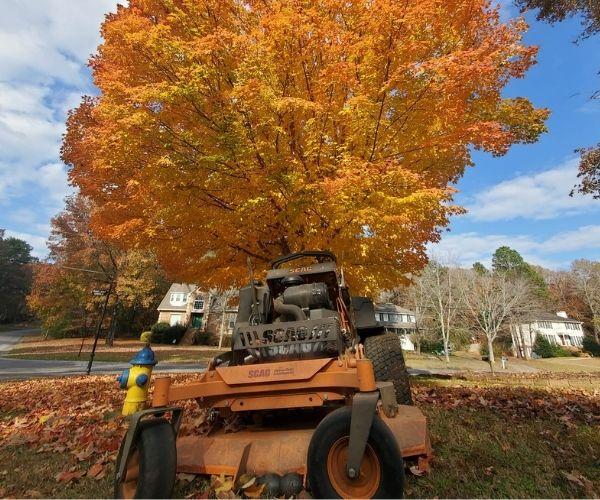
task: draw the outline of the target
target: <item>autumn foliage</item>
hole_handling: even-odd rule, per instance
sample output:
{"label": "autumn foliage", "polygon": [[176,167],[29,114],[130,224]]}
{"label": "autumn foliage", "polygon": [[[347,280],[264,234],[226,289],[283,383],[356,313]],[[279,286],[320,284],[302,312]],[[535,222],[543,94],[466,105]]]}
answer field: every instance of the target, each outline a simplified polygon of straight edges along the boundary
{"label": "autumn foliage", "polygon": [[49,261],[35,264],[32,288],[28,300],[29,305],[41,321],[45,335],[61,336],[69,332],[87,333],[97,324],[105,297],[94,294],[94,290],[110,291],[106,321],[111,315],[110,326],[121,332],[138,332],[144,327],[153,322],[156,316],[156,307],[168,288],[168,284],[152,253],[146,250],[130,249],[126,251],[109,242],[99,239],[90,227],[90,215],[95,206],[86,196],[74,195],[65,199],[65,208],[51,220],[51,232],[48,243],[50,254]]}
{"label": "autumn foliage", "polygon": [[246,256],[252,256],[260,267],[279,254],[310,248],[329,248],[339,255],[351,282],[363,289],[390,288],[426,262],[425,244],[437,240],[450,215],[462,210],[452,204],[453,184],[470,164],[472,148],[503,155],[512,144],[532,142],[545,130],[546,110],[537,110],[525,98],[503,98],[500,93],[511,78],[520,78],[534,62],[536,49],[522,44],[523,20],[500,23],[497,9],[485,0],[341,1],[132,0],[107,18],[102,28],[104,42],[90,62],[100,97],[86,99],[69,117],[62,158],[72,166],[71,179],[97,205],[92,224],[101,236],[129,247],[151,247],[171,275],[212,285],[226,285],[245,276]]}

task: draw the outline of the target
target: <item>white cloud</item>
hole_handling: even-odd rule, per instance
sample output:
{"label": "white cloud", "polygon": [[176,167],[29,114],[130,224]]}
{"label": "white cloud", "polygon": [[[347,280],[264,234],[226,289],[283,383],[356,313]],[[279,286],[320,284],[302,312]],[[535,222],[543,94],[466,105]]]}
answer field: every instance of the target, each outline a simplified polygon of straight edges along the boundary
{"label": "white cloud", "polygon": [[41,259],[45,258],[47,256],[48,252],[46,245],[46,237],[29,233],[17,231],[10,230],[6,230],[5,235],[7,237],[13,237],[24,240],[32,246],[32,255]]}
{"label": "white cloud", "polygon": [[63,200],[66,195],[72,192],[72,188],[67,184],[67,173],[64,165],[60,163],[52,163],[44,165],[38,169],[38,182],[40,186],[46,190],[46,195],[49,200],[53,200],[59,202]]}
{"label": "white cloud", "polygon": [[551,249],[553,253],[576,251],[582,249],[600,249],[600,225],[587,225],[574,230],[561,233],[550,238],[545,241],[544,245],[547,249]]}
{"label": "white cloud", "polygon": [[577,159],[570,159],[557,167],[538,173],[526,175],[522,175],[500,183],[482,192],[475,195],[472,203],[467,203],[470,218],[480,221],[509,220],[520,218],[537,220],[568,216],[591,211],[596,211],[600,208],[600,204],[591,197],[581,196],[570,197],[569,193],[577,181]]}
{"label": "white cloud", "polygon": [[430,246],[430,255],[451,255],[460,266],[470,266],[476,261],[480,261],[489,267],[492,255],[497,248],[506,245],[518,251],[524,258],[528,262],[550,268],[562,268],[570,264],[560,255],[566,252],[588,252],[600,249],[600,225],[586,225],[571,231],[561,232],[544,239],[536,239],[529,235],[507,235],[499,234],[483,235],[475,232],[459,233],[446,233],[438,244]]}
{"label": "white cloud", "polygon": [[[100,41],[99,27],[107,12],[116,10],[116,0],[37,0],[28,2],[20,0],[3,0],[0,21],[0,224],[6,227],[7,233],[23,238],[33,245],[40,256],[46,253],[44,241],[48,234],[48,220],[61,207],[64,196],[72,190],[67,183],[66,169],[59,161],[60,143],[67,111],[78,104],[82,94],[94,93],[86,63]],[[37,209],[26,214],[22,211],[24,206],[32,206]]]}

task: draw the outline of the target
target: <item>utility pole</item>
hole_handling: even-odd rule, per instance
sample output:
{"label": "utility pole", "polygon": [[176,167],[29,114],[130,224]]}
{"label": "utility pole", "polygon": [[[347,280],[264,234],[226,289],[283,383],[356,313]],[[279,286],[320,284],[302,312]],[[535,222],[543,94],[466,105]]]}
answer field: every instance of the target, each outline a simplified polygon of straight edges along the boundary
{"label": "utility pole", "polygon": [[94,358],[98,340],[101,330],[102,325],[105,315],[110,295],[112,291],[113,283],[112,281],[109,283],[109,287],[105,296],[105,300],[103,306],[100,318],[97,327],[94,339],[94,341],[88,364],[86,371],[88,375],[90,374]]}

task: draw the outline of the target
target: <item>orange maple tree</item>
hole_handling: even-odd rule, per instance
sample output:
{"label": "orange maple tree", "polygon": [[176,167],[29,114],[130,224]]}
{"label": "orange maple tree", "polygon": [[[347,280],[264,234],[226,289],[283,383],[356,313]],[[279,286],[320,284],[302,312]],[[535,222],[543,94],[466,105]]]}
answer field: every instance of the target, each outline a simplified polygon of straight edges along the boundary
{"label": "orange maple tree", "polygon": [[452,203],[452,185],[470,164],[473,147],[501,156],[512,144],[532,142],[545,130],[546,110],[536,109],[526,98],[503,98],[500,93],[510,79],[521,77],[534,62],[536,49],[522,44],[525,21],[500,22],[498,10],[486,0],[421,1],[371,0],[285,0],[133,0],[105,20],[101,31],[104,41],[90,62],[100,96],[86,99],[69,117],[62,158],[71,166],[70,179],[97,204],[92,225],[101,236],[127,246],[152,248],[172,277],[224,287],[246,276],[246,256],[252,256],[260,267],[279,254],[311,248],[327,248],[338,254],[351,284],[365,291],[393,287],[426,262],[426,243],[437,241],[450,216],[462,211]]}

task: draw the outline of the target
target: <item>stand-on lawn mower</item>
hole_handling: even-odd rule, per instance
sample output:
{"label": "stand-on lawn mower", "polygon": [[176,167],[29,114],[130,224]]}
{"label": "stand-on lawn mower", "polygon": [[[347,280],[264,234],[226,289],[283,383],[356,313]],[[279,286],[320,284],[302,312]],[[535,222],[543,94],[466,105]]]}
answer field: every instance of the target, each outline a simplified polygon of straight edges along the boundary
{"label": "stand-on lawn mower", "polygon": [[[350,296],[333,254],[323,251],[311,251],[292,254],[275,260],[266,277],[266,286],[253,280],[240,290],[238,313],[230,351],[213,359],[196,381],[172,385],[170,377],[156,377],[150,406],[146,402],[154,356],[149,346],[141,350],[120,378],[122,388],[128,388],[123,413],[133,415],[116,463],[115,492],[116,497],[170,497],[177,472],[232,475],[235,479],[246,473],[264,477],[283,476],[281,493],[289,497],[304,487],[316,498],[402,497],[405,460],[413,463],[422,470],[427,470],[431,451],[425,416],[413,405],[398,335],[387,332],[376,322],[372,300]],[[177,438],[182,411],[176,402],[193,398],[208,414],[201,434]],[[311,263],[291,268],[288,263],[301,259]]]}

